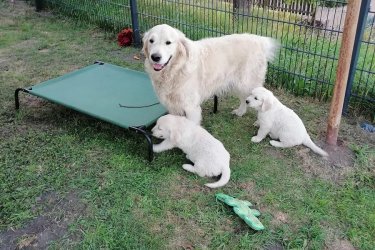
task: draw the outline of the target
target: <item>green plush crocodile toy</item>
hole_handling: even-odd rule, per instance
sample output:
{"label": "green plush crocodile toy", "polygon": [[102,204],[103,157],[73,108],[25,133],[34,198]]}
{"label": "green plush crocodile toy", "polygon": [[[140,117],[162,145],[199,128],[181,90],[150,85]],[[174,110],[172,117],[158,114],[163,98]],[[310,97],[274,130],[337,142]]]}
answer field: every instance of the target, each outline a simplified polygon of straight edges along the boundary
{"label": "green plush crocodile toy", "polygon": [[227,204],[227,205],[232,206],[235,213],[246,222],[247,226],[248,225],[255,230],[262,230],[265,228],[264,227],[257,217],[261,214],[258,210],[249,208],[253,205],[249,201],[245,201],[237,199],[222,193],[219,193],[215,195],[217,199]]}

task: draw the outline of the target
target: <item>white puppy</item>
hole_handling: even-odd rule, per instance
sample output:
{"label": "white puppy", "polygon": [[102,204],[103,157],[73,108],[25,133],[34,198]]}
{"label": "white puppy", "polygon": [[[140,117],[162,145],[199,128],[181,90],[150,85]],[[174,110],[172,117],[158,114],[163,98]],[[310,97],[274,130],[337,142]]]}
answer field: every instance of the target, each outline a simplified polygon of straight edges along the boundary
{"label": "white puppy", "polygon": [[[256,136],[252,137],[252,141],[257,143],[264,139],[269,134],[272,139],[269,143],[276,147],[291,147],[302,144],[313,150],[314,152],[323,156],[328,156],[328,154],[320,148],[314,144],[310,138],[302,121],[295,112],[284,105],[274,96],[272,92],[262,87],[258,87],[253,90],[251,95],[246,100],[247,104],[258,111],[257,121],[253,124],[260,127]],[[276,141],[277,138],[281,141]]]}
{"label": "white puppy", "polygon": [[271,38],[248,34],[237,34],[224,36],[216,38],[209,38],[197,41],[190,40],[180,31],[166,24],[162,24],[154,27],[144,34],[143,41],[143,51],[146,57],[145,62],[145,69],[151,78],[153,86],[160,101],[167,109],[170,114],[185,116],[197,124],[201,122],[201,106],[202,102],[213,96],[232,91],[240,98],[240,107],[232,112],[241,117],[246,111],[245,99],[254,87],[263,86],[267,68],[267,62],[274,57],[278,44]]}
{"label": "white puppy", "polygon": [[183,168],[188,171],[197,174],[202,177],[206,176],[209,177],[221,175],[221,179],[214,183],[204,184],[211,188],[215,188],[223,186],[230,180],[230,169],[229,165],[230,161],[230,155],[219,140],[216,139],[204,129],[184,117],[171,115],[169,114],[159,118],[155,126],[152,130],[153,136],[163,139],[165,140],[159,144],[153,146],[154,152],[160,152],[177,147],[181,149],[185,153],[187,158],[195,164],[183,164]]}

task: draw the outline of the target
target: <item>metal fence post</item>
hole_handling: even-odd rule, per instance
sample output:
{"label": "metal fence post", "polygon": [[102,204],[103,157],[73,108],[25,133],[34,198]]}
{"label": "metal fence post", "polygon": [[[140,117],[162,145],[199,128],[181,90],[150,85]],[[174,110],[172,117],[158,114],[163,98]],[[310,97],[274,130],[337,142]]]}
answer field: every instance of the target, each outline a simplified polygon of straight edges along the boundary
{"label": "metal fence post", "polygon": [[38,12],[44,9],[44,0],[35,0],[35,8],[37,12]]}
{"label": "metal fence post", "polygon": [[131,18],[133,32],[134,44],[138,47],[141,43],[139,27],[138,18],[137,1],[135,0],[130,0],[130,4]]}
{"label": "metal fence post", "polygon": [[239,18],[237,17],[240,4],[239,3],[240,0],[233,0],[233,21],[235,21]]}
{"label": "metal fence post", "polygon": [[362,0],[361,5],[359,17],[353,50],[349,72],[348,81],[346,89],[344,102],[342,115],[347,115],[348,113],[349,104],[354,80],[355,73],[361,46],[361,42],[366,25],[366,22],[370,6],[370,4],[371,0]]}

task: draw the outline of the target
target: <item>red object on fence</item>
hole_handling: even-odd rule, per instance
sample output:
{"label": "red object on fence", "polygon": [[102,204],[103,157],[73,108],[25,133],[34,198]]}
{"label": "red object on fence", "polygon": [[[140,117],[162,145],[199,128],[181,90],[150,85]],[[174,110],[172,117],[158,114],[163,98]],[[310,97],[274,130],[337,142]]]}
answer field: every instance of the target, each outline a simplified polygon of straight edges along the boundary
{"label": "red object on fence", "polygon": [[121,46],[130,46],[132,42],[132,36],[133,32],[131,28],[124,28],[118,35],[118,45]]}

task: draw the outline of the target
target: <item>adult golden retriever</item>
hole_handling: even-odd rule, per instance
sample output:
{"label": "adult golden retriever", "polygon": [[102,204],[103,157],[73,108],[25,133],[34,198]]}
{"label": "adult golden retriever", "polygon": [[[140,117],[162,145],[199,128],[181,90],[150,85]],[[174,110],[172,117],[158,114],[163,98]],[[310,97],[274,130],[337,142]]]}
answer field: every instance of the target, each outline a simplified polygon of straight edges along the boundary
{"label": "adult golden retriever", "polygon": [[183,115],[197,124],[201,122],[201,103],[214,95],[218,95],[230,91],[234,92],[240,98],[240,107],[232,112],[241,117],[246,111],[246,105],[245,101],[255,87],[263,86],[267,68],[267,64],[275,55],[278,44],[271,38],[248,34],[236,34],[213,38],[208,38],[197,41],[190,40],[180,31],[166,24],[155,26],[145,33],[143,37],[143,51],[146,57],[145,62],[145,68],[151,79],[153,86],[160,101],[167,109],[170,114]]}

